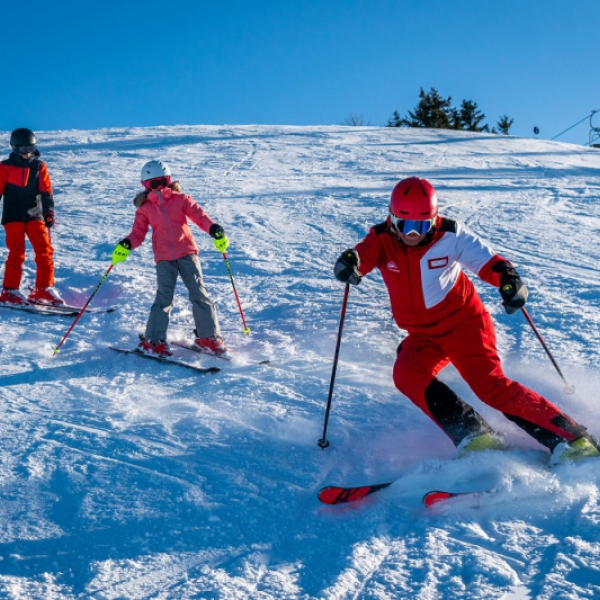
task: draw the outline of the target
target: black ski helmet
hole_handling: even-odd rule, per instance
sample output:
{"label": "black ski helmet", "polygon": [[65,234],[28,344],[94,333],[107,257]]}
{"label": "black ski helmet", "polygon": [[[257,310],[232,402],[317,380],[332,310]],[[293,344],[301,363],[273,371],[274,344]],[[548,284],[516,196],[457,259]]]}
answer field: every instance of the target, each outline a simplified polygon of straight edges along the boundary
{"label": "black ski helmet", "polygon": [[37,140],[35,134],[31,130],[27,128],[19,128],[14,130],[11,134],[10,139],[10,145],[12,149],[16,151],[18,146],[22,146],[37,145]]}

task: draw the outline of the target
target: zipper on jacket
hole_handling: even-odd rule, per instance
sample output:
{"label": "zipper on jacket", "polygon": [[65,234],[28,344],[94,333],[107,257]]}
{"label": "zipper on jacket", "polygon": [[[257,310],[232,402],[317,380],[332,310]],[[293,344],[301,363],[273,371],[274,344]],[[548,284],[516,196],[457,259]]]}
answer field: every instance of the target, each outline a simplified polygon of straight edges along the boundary
{"label": "zipper on jacket", "polygon": [[[414,260],[411,256],[411,252],[410,251],[412,247],[407,246],[396,239],[394,243],[398,244],[400,250],[404,253],[406,261],[406,269],[408,281],[408,289],[410,298],[412,317],[417,313],[417,308],[415,300],[415,294],[419,295],[419,291],[414,289],[414,270],[415,266],[413,264]],[[421,279],[421,286],[420,295],[422,299],[423,308],[425,305],[424,292],[422,286],[422,276]],[[416,267],[420,272],[420,257],[416,262]]]}
{"label": "zipper on jacket", "polygon": [[[410,294],[411,300],[411,304],[413,315],[416,314],[417,310],[415,303],[415,292],[413,286],[413,274],[412,263],[411,258],[409,254],[408,247],[405,246],[404,250],[406,257],[406,262],[408,274],[409,283],[408,287]],[[420,263],[417,263],[417,267],[420,268]]]}
{"label": "zipper on jacket", "polygon": [[26,203],[27,197],[27,184],[31,175],[30,168],[27,166],[20,168],[21,174],[20,172],[21,180],[19,190],[19,204],[22,208],[22,221],[27,223],[28,212],[28,208]]}
{"label": "zipper on jacket", "polygon": [[156,190],[159,198],[159,201],[165,222],[168,235],[173,254],[173,260],[177,260],[176,252],[173,241],[171,231],[166,212],[166,207],[162,196],[162,192],[160,190]]}

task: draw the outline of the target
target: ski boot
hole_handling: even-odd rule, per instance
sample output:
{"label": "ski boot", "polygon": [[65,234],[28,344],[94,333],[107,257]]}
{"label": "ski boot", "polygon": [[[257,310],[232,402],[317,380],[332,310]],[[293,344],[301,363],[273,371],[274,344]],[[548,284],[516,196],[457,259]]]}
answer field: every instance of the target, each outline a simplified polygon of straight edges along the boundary
{"label": "ski boot", "polygon": [[461,458],[469,454],[486,450],[506,450],[507,446],[502,436],[492,431],[485,431],[485,432],[468,436],[463,439],[457,448],[457,458]]}
{"label": "ski boot", "polygon": [[198,338],[194,341],[194,345],[200,349],[203,352],[207,354],[217,355],[221,355],[225,354],[228,350],[223,341],[220,337],[213,337],[211,338]]}
{"label": "ski boot", "polygon": [[138,350],[145,354],[153,356],[164,357],[168,357],[172,356],[167,342],[163,340],[146,340],[143,336],[139,336],[141,340],[138,346]]}
{"label": "ski boot", "polygon": [[2,288],[2,291],[0,295],[0,303],[15,305],[27,305],[27,302],[25,298],[18,289],[14,288]]}
{"label": "ski boot", "polygon": [[570,461],[575,462],[584,459],[598,457],[600,456],[600,450],[596,438],[586,433],[585,435],[571,442],[563,442],[557,445],[552,454],[550,462],[551,465],[561,464]]}
{"label": "ski boot", "polygon": [[36,288],[28,296],[27,300],[35,304],[60,305],[66,304],[65,303],[56,290],[52,287],[47,287],[45,288]]}

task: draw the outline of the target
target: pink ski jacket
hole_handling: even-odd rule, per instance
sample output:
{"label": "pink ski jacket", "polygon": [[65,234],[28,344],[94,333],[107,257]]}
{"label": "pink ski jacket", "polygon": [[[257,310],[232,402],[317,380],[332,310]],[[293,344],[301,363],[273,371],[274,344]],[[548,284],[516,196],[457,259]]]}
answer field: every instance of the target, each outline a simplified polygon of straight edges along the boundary
{"label": "pink ski jacket", "polygon": [[149,192],[144,203],[137,209],[131,232],[127,237],[131,243],[132,249],[139,247],[144,240],[150,226],[152,230],[152,243],[155,262],[159,262],[163,260],[176,260],[190,254],[198,254],[198,249],[189,225],[188,219],[194,223],[203,231],[208,233],[210,227],[214,222],[198,204],[189,196],[169,188]]}

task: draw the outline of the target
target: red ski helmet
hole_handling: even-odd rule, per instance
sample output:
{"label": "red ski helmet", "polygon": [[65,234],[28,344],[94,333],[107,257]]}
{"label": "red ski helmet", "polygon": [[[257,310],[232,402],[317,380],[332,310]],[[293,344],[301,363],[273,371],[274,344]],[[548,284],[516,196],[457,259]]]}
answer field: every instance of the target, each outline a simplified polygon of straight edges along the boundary
{"label": "red ski helmet", "polygon": [[432,220],[438,215],[438,200],[436,192],[434,188],[427,180],[415,177],[402,179],[394,188],[391,194],[390,203],[390,214],[398,219],[407,220]]}

